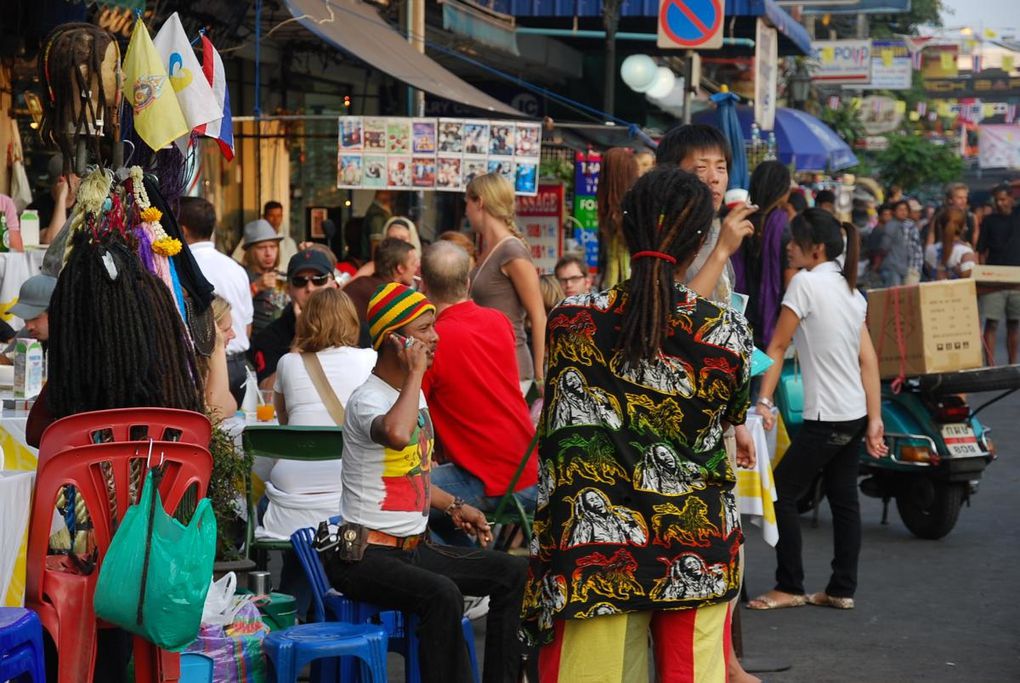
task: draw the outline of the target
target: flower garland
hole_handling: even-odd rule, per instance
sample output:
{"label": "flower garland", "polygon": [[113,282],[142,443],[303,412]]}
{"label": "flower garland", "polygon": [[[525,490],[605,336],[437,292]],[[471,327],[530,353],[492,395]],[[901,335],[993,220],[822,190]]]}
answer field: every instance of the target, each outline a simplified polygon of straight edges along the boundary
{"label": "flower garland", "polygon": [[139,212],[139,218],[144,223],[148,223],[152,230],[155,238],[152,242],[152,250],[157,254],[167,257],[176,256],[182,249],[181,243],[178,239],[170,237],[165,231],[160,223],[162,215],[160,210],[152,206],[144,186],[143,170],[137,166],[132,166],[129,171],[132,182],[132,189]]}

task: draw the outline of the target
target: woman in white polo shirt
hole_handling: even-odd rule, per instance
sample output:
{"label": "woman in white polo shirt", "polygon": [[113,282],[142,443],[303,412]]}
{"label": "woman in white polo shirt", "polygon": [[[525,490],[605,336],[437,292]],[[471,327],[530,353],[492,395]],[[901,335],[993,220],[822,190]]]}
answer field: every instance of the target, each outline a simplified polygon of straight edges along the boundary
{"label": "woman in white polo shirt", "polygon": [[[887,452],[881,415],[880,384],[877,359],[865,323],[867,300],[855,289],[860,239],[853,224],[841,224],[827,211],[810,208],[792,221],[792,239],[787,247],[790,267],[803,269],[793,277],[783,298],[780,316],[767,353],[775,361],[763,379],[757,408],[768,430],[773,427],[772,399],[787,348],[793,339],[803,371],[804,397],[804,423],[775,471],[777,498],[775,509],[779,534],[775,588],[749,603],[751,609],[770,609],[815,604],[847,609],[853,608],[861,534],[857,487],[858,455],[862,438],[871,456],[880,457]],[[833,518],[834,556],[830,580],[824,591],[805,596],[797,500],[808,491],[815,476],[821,469]],[[844,231],[848,251],[842,269],[835,260],[844,252]]]}

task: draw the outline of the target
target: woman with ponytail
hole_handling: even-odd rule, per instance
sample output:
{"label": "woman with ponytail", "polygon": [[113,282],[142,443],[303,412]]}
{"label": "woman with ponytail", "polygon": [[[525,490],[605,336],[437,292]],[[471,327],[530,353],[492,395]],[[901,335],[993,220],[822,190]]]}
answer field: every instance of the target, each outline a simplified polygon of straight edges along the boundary
{"label": "woman with ponytail", "polygon": [[[481,250],[478,256],[478,264],[470,273],[470,295],[478,305],[498,309],[508,316],[514,329],[516,344],[518,371],[524,394],[533,380],[538,390],[542,391],[544,383],[546,316],[537,273],[528,249],[515,222],[515,198],[513,186],[498,173],[490,173],[473,178],[466,189],[466,216],[472,228],[481,237]],[[529,352],[525,323],[526,318],[530,323],[531,343]]]}
{"label": "woman with ponytail", "polygon": [[[524,633],[539,649],[539,679],[546,683],[586,680],[621,681],[648,675],[647,638],[651,632],[658,680],[722,683],[729,672],[724,635],[729,632],[729,603],[740,586],[739,553],[742,535],[733,495],[734,476],[722,435],[729,425],[743,425],[748,404],[751,331],[741,315],[701,297],[681,283],[708,234],[715,214],[711,190],[693,174],[662,166],[639,178],[621,201],[622,232],[630,258],[631,278],[609,289],[569,298],[550,313],[548,382],[540,425],[538,503],[524,611]],[[754,465],[753,449],[742,447],[736,460],[744,466]]]}
{"label": "woman with ponytail", "polygon": [[962,239],[967,226],[965,212],[955,207],[948,207],[937,216],[934,223],[936,242],[927,246],[925,254],[925,264],[934,280],[955,279],[969,276],[978,260],[972,247]]}
{"label": "woman with ponytail", "polygon": [[[767,430],[775,423],[772,399],[790,341],[795,343],[803,372],[804,398],[804,422],[774,473],[777,493],[775,508],[778,530],[776,588],[749,602],[750,609],[770,609],[800,606],[808,603],[846,609],[853,608],[861,534],[857,485],[858,455],[862,438],[871,457],[883,457],[888,450],[884,442],[878,362],[865,322],[868,304],[856,288],[860,241],[856,226],[850,223],[840,224],[829,212],[814,208],[792,219],[792,239],[787,248],[790,267],[803,269],[791,279],[767,353],[774,362],[763,379],[757,407]],[[805,596],[798,503],[821,469],[833,518],[834,548],[833,571],[826,590]],[[846,235],[846,255],[841,269],[837,261],[844,251],[843,231]]]}

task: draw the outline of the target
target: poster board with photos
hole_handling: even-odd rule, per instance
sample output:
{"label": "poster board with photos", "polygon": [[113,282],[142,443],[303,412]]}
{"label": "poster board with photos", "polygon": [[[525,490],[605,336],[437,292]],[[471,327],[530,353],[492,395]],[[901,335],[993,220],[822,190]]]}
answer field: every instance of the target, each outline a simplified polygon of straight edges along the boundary
{"label": "poster board with photos", "polygon": [[475,176],[497,171],[509,180],[518,195],[533,196],[537,194],[541,143],[541,123],[480,119],[347,116],[339,118],[338,127],[337,187],[348,189],[426,190],[462,192]]}

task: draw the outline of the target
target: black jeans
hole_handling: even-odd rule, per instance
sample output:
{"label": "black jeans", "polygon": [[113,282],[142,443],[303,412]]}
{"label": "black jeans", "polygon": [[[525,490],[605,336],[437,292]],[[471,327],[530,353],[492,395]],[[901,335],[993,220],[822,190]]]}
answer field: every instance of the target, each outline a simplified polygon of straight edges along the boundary
{"label": "black jeans", "polygon": [[527,560],[500,552],[449,546],[437,546],[426,543],[412,551],[369,545],[360,563],[344,563],[333,552],[321,555],[331,584],[349,598],[416,614],[419,618],[421,676],[423,683],[471,683],[472,676],[468,654],[461,627],[464,608],[463,594],[490,597],[486,628],[483,683],[517,682],[522,650],[517,636],[527,570]]}
{"label": "black jeans", "polygon": [[832,573],[825,592],[832,597],[853,597],[857,583],[857,568],[861,539],[861,527],[857,483],[859,450],[867,422],[866,417],[857,420],[842,422],[805,421],[774,472],[777,494],[775,508],[779,537],[777,545],[776,590],[798,595],[804,594],[801,533],[797,501],[809,491],[817,473],[822,470],[824,488],[833,517],[834,555],[831,565]]}

